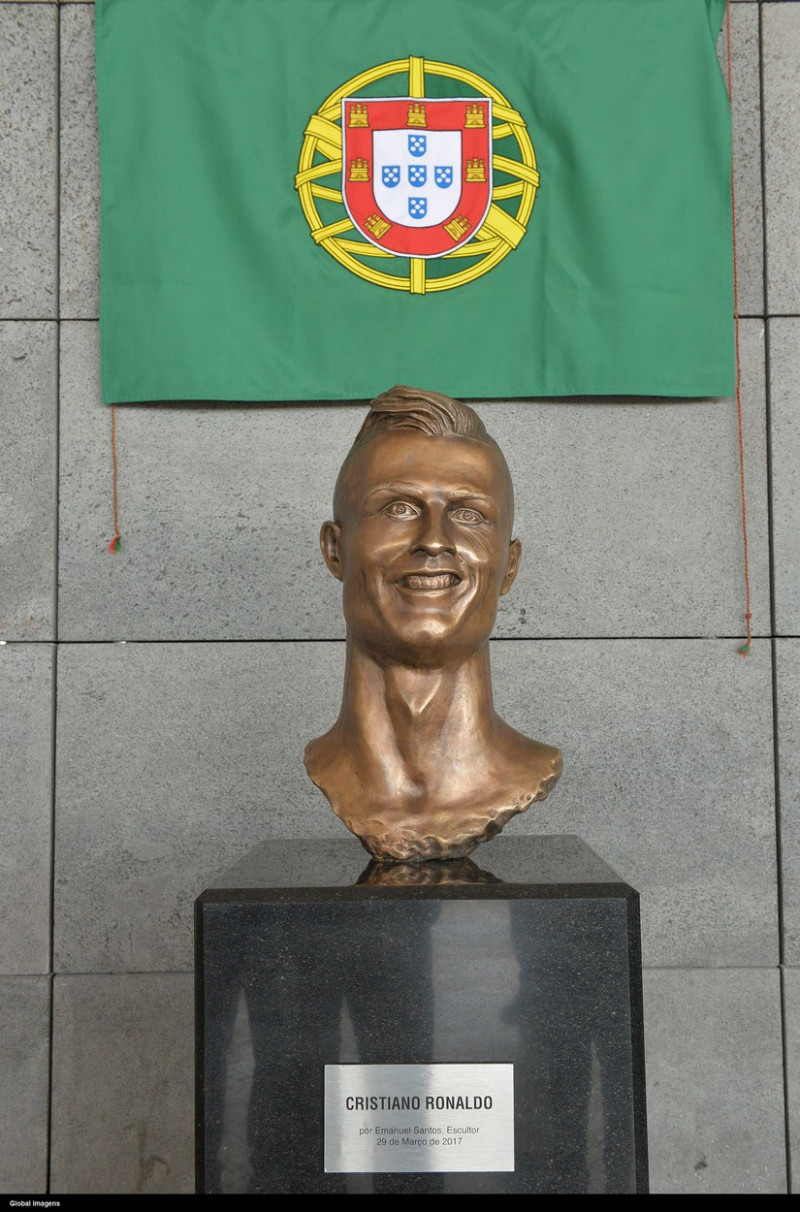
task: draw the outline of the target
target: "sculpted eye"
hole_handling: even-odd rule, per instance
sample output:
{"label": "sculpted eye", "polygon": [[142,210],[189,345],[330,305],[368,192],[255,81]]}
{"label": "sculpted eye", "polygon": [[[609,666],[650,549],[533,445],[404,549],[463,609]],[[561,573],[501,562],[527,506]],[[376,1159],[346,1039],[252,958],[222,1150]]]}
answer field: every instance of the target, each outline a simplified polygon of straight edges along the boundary
{"label": "sculpted eye", "polygon": [[486,520],[482,514],[474,509],[463,507],[452,511],[451,516],[455,521],[461,522],[470,525],[478,525]]}
{"label": "sculpted eye", "polygon": [[382,512],[388,516],[400,518],[410,518],[418,515],[419,510],[408,502],[402,501],[394,501],[385,507]]}

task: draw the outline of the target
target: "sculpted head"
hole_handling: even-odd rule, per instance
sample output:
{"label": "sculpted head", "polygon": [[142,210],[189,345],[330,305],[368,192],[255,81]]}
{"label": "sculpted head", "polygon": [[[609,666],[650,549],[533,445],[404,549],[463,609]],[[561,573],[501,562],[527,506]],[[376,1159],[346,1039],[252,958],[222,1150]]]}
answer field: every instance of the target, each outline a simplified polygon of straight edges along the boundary
{"label": "sculpted head", "polygon": [[514,507],[511,478],[503,455],[474,410],[445,396],[400,386],[376,398],[339,473],[334,496],[334,519],[321,527],[321,546],[328,569],[343,583],[343,605],[349,639],[377,660],[426,667],[456,665],[486,645],[494,623],[499,597],[510,590],[520,561],[521,545],[512,535]]}
{"label": "sculpted head", "polygon": [[561,752],[513,729],[493,709],[489,643],[500,596],[509,591],[518,570],[521,548],[513,533],[513,496],[509,467],[475,411],[445,396],[397,386],[374,401],[338,476],[334,497],[334,519],[323,524],[320,540],[327,567],[342,582],[347,641],[342,707],[333,727],[307,744],[303,761],[312,780],[324,793],[337,815],[380,862],[464,858],[480,842],[495,836],[510,818],[546,797],[561,772]]}

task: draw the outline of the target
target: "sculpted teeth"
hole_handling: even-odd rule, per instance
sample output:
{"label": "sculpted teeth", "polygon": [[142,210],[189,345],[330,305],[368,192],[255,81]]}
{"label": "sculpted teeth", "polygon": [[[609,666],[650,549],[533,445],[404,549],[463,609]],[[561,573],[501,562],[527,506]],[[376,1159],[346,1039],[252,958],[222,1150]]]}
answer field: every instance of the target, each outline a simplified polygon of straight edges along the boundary
{"label": "sculpted teeth", "polygon": [[410,574],[403,578],[403,583],[408,587],[414,589],[441,589],[448,588],[459,583],[460,578],[450,572],[440,574]]}

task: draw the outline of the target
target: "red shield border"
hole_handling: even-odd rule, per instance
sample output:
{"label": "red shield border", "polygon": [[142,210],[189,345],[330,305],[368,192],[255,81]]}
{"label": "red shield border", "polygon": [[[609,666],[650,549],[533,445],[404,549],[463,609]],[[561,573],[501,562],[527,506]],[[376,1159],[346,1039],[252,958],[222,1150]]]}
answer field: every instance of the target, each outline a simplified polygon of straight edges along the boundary
{"label": "red shield border", "polygon": [[[346,97],[342,102],[343,155],[342,192],[347,211],[356,228],[372,243],[398,256],[429,258],[441,257],[464,244],[476,234],[490,209],[492,188],[491,139],[491,99],[482,97],[436,99],[403,97],[396,98]],[[413,227],[390,221],[377,204],[373,190],[373,131],[400,129],[458,131],[462,134],[462,190],[458,205],[442,222],[430,227]]]}

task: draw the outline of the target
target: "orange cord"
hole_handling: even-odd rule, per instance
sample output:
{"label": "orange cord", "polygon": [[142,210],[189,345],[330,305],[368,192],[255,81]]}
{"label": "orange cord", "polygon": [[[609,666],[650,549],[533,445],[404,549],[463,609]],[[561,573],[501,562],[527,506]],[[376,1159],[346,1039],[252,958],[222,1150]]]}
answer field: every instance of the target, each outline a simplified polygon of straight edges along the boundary
{"label": "orange cord", "polygon": [[[736,372],[736,398],[737,412],[743,555],[746,611],[745,615],[746,629],[746,642],[738,649],[739,655],[749,656],[752,636],[751,622],[752,618],[747,525],[742,404],[741,399],[741,379],[738,286],[738,266],[736,228],[736,211],[733,157],[731,163],[731,203],[733,238],[734,315]],[[731,120],[733,120],[733,86],[730,0],[726,7],[727,61],[728,69],[728,92],[731,109]]]}
{"label": "orange cord", "polygon": [[121,540],[118,521],[118,469],[116,443],[116,416],[115,405],[111,404],[111,445],[113,468],[113,501],[114,523],[114,537],[107,547],[111,553],[119,552],[121,545]]}

